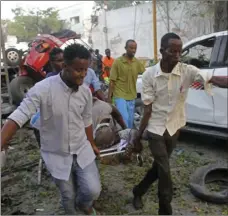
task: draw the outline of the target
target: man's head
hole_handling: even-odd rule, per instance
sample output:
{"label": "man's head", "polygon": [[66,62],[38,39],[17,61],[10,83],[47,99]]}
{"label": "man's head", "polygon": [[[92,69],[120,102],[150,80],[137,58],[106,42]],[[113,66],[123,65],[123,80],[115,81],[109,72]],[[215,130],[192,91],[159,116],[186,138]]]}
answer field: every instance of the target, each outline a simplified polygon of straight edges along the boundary
{"label": "man's head", "polygon": [[70,87],[75,90],[77,90],[79,86],[83,84],[83,80],[86,75],[89,66],[91,55],[89,51],[82,45],[78,44],[72,44],[68,46],[67,46],[64,51],[64,71],[63,76],[69,87]]}
{"label": "man's head", "polygon": [[175,66],[180,60],[181,55],[182,51],[182,43],[181,39],[177,34],[173,33],[168,33],[164,35],[161,40],[161,45],[160,52],[162,55],[162,59],[167,62],[170,66]]}
{"label": "man's head", "polygon": [[59,72],[63,69],[64,63],[63,54],[63,50],[59,48],[55,48],[57,47],[53,48],[51,52],[49,54],[49,58],[51,66],[54,71],[55,72]]}
{"label": "man's head", "polygon": [[112,128],[109,126],[104,126],[100,128],[96,131],[95,136],[95,142],[98,148],[103,149],[107,148],[111,146],[115,143],[116,135]]}
{"label": "man's head", "polygon": [[105,52],[105,53],[108,58],[111,57],[111,53],[110,49],[106,49]]}
{"label": "man's head", "polygon": [[100,54],[99,53],[99,49],[96,49],[95,52],[96,55]]}
{"label": "man's head", "polygon": [[129,58],[133,58],[135,55],[137,48],[137,43],[132,39],[130,39],[126,41],[125,50],[126,50],[126,54]]}

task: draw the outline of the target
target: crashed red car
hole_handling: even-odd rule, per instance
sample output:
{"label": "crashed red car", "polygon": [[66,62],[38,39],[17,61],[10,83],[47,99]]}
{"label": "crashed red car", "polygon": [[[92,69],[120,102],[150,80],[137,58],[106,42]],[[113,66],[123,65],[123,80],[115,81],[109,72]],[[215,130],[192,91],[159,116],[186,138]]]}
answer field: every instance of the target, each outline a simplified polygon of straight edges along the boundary
{"label": "crashed red car", "polygon": [[[51,71],[49,63],[49,54],[54,47],[60,47],[70,40],[75,39],[80,40],[81,36],[75,32],[70,30],[64,30],[57,33],[50,34],[45,34],[37,36],[30,44],[29,42],[29,48],[26,54],[22,59],[19,67],[19,71],[18,75],[11,82],[10,84],[11,94],[14,102],[17,106],[21,102],[27,92],[35,83],[40,81],[46,77],[46,71]],[[85,43],[82,40],[81,43]]]}

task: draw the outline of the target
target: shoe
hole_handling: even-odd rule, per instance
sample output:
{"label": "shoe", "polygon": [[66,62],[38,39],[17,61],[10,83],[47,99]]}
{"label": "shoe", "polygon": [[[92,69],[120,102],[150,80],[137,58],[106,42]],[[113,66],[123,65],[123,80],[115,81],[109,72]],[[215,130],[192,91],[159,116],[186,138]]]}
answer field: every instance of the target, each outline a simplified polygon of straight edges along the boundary
{"label": "shoe", "polygon": [[135,189],[134,187],[133,192],[133,196],[134,194],[133,201],[133,205],[136,210],[142,209],[143,207],[142,196],[136,195],[135,191],[134,193]]}

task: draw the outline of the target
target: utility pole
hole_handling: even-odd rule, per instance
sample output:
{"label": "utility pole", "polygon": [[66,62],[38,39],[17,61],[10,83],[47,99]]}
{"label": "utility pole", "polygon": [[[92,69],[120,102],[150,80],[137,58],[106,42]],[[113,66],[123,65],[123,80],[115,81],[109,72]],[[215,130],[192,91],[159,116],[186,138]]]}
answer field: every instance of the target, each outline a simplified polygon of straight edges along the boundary
{"label": "utility pole", "polygon": [[157,26],[156,11],[156,0],[154,0],[152,1],[153,7],[153,34],[154,50],[154,62],[156,63],[158,61],[157,48]]}
{"label": "utility pole", "polygon": [[106,0],[104,0],[104,23],[105,25],[104,30],[105,38],[106,50],[109,46],[108,41],[108,35],[107,20],[106,12],[107,8],[107,4]]}
{"label": "utility pole", "polygon": [[169,11],[169,1],[167,0],[166,3],[166,9],[167,23],[167,29],[169,33],[170,31],[170,24],[169,20],[170,22]]}
{"label": "utility pole", "polygon": [[134,27],[133,38],[135,41],[136,37],[136,21],[137,7],[135,3],[135,7],[134,5],[135,9],[134,14]]}

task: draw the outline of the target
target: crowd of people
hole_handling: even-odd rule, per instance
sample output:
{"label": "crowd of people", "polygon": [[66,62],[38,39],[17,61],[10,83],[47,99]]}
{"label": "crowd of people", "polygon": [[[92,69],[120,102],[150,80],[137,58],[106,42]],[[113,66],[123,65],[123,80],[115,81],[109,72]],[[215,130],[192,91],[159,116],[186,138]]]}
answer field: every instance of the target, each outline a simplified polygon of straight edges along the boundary
{"label": "crowd of people", "polygon": [[[26,97],[19,106],[8,118],[2,129],[1,136],[1,150],[7,149],[8,143],[17,130],[31,119],[31,123],[35,128],[36,135],[40,144],[41,155],[61,194],[62,204],[66,213],[70,215],[77,214],[76,207],[82,210],[87,215],[97,215],[94,206],[94,201],[99,197],[101,190],[99,171],[95,161],[95,157],[99,158],[100,150],[116,143],[123,137],[123,131],[128,131],[134,128],[133,122],[134,116],[135,100],[137,95],[136,88],[136,82],[139,74],[143,74],[141,98],[144,105],[144,110],[139,129],[134,135],[132,152],[139,153],[144,149],[141,142],[142,134],[146,132],[149,145],[154,161],[146,175],[133,189],[133,204],[136,209],[143,208],[142,196],[147,192],[152,183],[158,179],[159,215],[172,215],[171,201],[173,192],[169,161],[170,156],[176,145],[179,133],[179,129],[185,125],[186,121],[184,106],[190,84],[196,80],[205,84],[205,90],[210,90],[210,83],[227,89],[227,79],[215,77],[209,72],[202,71],[195,67],[180,62],[182,50],[182,42],[180,37],[173,33],[166,33],[161,40],[160,52],[162,56],[161,60],[155,65],[146,70],[142,64],[135,56],[138,44],[133,40],[127,40],[125,47],[126,53],[116,59],[112,59],[110,49],[105,50],[106,57],[101,56],[98,50],[88,50],[80,44],[71,44],[63,51],[55,47],[50,54],[50,61],[53,71],[47,72],[47,78],[39,82],[29,90]],[[109,83],[109,89],[107,99],[102,91],[99,78]],[[116,130],[116,123],[120,126],[120,130]]]}

